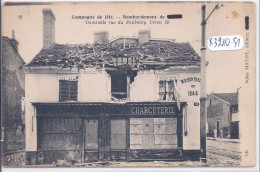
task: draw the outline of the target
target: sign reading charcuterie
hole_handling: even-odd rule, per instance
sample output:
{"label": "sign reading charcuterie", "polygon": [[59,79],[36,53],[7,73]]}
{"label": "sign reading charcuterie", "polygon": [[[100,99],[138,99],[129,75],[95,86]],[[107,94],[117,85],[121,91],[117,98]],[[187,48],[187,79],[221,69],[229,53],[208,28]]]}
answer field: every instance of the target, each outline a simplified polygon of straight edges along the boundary
{"label": "sign reading charcuterie", "polygon": [[175,113],[175,109],[174,107],[164,106],[154,107],[156,106],[137,106],[135,107],[130,107],[130,113],[133,114],[173,114]]}

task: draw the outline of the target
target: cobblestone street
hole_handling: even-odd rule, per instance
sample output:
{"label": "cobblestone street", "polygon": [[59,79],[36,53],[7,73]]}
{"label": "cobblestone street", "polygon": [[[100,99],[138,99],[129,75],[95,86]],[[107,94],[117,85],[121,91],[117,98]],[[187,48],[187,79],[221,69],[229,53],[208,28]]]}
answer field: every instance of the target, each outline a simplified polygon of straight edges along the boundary
{"label": "cobblestone street", "polygon": [[228,166],[232,167],[239,166],[240,163],[241,153],[239,150],[239,148],[240,144],[238,140],[226,139],[209,140],[208,138],[207,143],[207,161],[208,161],[207,165],[210,166]]}

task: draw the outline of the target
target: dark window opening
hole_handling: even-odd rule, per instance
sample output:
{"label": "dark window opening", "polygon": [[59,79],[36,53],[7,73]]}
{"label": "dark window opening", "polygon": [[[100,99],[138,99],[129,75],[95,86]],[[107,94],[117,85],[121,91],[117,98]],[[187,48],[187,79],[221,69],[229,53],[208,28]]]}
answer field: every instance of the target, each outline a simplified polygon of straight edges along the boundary
{"label": "dark window opening", "polygon": [[59,83],[59,100],[62,101],[77,101],[78,87],[78,81],[74,81],[60,80]]}
{"label": "dark window opening", "polygon": [[127,75],[125,74],[117,73],[113,73],[115,74],[111,74],[111,92],[112,98],[121,99],[127,98]]}
{"label": "dark window opening", "polygon": [[238,110],[238,105],[233,105],[232,108],[232,112],[237,112]]}

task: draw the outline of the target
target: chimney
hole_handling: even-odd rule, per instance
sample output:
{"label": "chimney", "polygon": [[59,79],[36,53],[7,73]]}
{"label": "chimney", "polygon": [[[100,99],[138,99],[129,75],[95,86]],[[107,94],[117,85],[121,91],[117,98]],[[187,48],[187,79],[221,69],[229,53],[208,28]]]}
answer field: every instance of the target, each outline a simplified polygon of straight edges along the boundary
{"label": "chimney", "polygon": [[17,51],[18,53],[18,44],[19,44],[17,40],[15,38],[15,32],[16,31],[12,30],[12,39],[10,40],[13,46]]}
{"label": "chimney", "polygon": [[105,31],[100,31],[98,32],[94,32],[94,44],[108,44],[109,42],[109,32]]}
{"label": "chimney", "polygon": [[150,30],[139,30],[138,35],[138,43],[142,44],[148,42],[149,42],[150,38]]}
{"label": "chimney", "polygon": [[43,47],[44,49],[48,49],[52,48],[53,45],[54,47],[55,41],[55,17],[51,9],[47,8],[42,10],[43,16]]}

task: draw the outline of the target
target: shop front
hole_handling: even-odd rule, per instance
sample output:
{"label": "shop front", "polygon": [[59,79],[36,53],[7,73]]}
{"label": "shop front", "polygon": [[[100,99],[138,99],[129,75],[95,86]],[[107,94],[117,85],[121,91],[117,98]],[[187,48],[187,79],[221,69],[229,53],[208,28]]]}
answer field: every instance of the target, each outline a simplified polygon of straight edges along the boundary
{"label": "shop front", "polygon": [[138,102],[116,103],[95,103],[65,102],[57,103],[32,103],[36,107],[37,113],[37,164],[47,164],[55,162],[59,160],[68,160],[78,162],[86,162],[108,160],[137,161],[160,160],[183,160],[183,118],[182,109],[187,104],[182,102],[179,110],[176,102]]}

